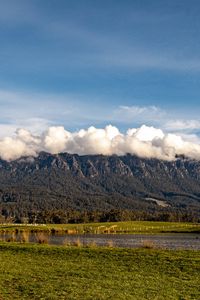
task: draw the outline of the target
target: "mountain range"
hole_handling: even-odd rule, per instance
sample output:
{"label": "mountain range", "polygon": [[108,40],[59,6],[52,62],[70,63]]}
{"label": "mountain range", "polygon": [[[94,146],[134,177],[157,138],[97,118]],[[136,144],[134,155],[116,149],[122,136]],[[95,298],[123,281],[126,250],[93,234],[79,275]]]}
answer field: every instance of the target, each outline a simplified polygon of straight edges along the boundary
{"label": "mountain range", "polygon": [[148,159],[142,158],[128,154],[123,156],[86,155],[82,156],[74,154],[62,153],[53,155],[45,152],[40,152],[37,157],[23,157],[14,161],[10,161],[0,160],[0,206],[2,213],[26,215],[31,211],[58,210],[66,210],[71,209],[79,211],[91,211],[95,210],[102,211],[113,209],[148,211],[175,211],[182,210],[200,215],[200,161],[189,159],[182,156],[178,157],[173,161],[166,161],[155,159]]}

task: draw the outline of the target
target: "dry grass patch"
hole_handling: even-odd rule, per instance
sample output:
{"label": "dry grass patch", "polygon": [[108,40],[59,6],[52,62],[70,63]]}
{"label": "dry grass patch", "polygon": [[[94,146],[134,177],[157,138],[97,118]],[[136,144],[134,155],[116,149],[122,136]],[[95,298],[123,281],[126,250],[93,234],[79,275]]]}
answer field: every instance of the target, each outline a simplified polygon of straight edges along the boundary
{"label": "dry grass patch", "polygon": [[37,233],[36,234],[36,241],[40,244],[48,244],[49,242],[49,237],[45,234],[43,232],[39,232]]}
{"label": "dry grass patch", "polygon": [[156,249],[159,247],[157,245],[154,241],[150,240],[142,240],[141,244],[142,248],[151,249]]}

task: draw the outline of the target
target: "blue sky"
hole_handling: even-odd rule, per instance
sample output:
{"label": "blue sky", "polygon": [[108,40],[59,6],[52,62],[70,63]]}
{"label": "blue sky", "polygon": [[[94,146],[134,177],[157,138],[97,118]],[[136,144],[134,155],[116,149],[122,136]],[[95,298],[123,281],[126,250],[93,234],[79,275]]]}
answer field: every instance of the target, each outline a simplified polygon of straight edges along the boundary
{"label": "blue sky", "polygon": [[122,130],[143,124],[152,125],[168,131],[179,131],[187,133],[199,133],[200,127],[200,2],[196,0],[130,0],[89,0],[16,0],[0,0],[0,128],[3,134],[9,134],[19,127],[25,127],[36,131],[41,130],[51,125],[63,125],[70,130],[75,130],[93,125],[99,127],[110,123],[117,126]]}

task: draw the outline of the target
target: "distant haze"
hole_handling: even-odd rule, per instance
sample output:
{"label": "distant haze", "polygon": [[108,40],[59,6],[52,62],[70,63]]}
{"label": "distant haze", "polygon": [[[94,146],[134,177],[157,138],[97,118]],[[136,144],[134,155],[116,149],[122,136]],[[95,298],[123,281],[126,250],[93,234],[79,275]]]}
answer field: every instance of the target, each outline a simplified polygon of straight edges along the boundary
{"label": "distant haze", "polygon": [[76,132],[70,132],[61,126],[50,127],[45,131],[39,135],[35,135],[26,129],[18,129],[14,136],[4,138],[0,140],[0,157],[5,160],[14,160],[24,156],[36,156],[41,151],[46,151],[53,154],[61,152],[76,153],[80,155],[93,154],[97,154],[110,155],[114,154],[119,155],[123,155],[129,153],[146,158],[156,158],[166,160],[174,160],[177,155],[184,155],[191,158],[200,159],[200,145],[197,140],[193,141],[187,136],[184,137],[176,134],[165,133],[160,129],[143,125],[141,127],[129,129],[126,133],[121,133],[118,128],[108,124],[104,129],[98,129],[92,126],[87,129],[82,129]]}

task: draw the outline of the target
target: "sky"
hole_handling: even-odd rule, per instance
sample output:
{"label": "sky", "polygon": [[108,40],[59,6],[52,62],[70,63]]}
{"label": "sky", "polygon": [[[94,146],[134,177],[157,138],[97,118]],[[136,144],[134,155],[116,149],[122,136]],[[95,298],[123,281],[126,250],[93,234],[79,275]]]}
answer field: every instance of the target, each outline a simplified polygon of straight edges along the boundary
{"label": "sky", "polygon": [[19,128],[30,130],[34,134],[40,134],[51,127],[62,126],[71,132],[76,132],[90,127],[103,128],[110,124],[124,133],[131,128],[140,128],[144,125],[161,129],[165,133],[177,134],[190,140],[197,142],[200,134],[200,0],[83,0],[5,0],[0,0],[0,138],[13,136]]}

